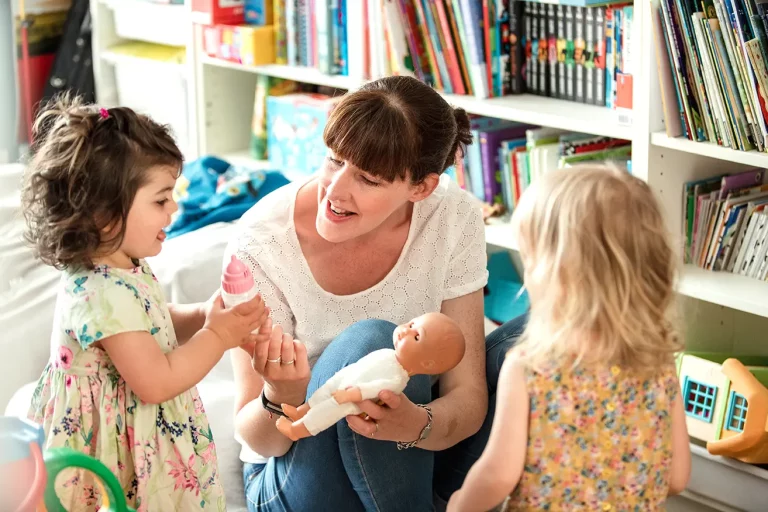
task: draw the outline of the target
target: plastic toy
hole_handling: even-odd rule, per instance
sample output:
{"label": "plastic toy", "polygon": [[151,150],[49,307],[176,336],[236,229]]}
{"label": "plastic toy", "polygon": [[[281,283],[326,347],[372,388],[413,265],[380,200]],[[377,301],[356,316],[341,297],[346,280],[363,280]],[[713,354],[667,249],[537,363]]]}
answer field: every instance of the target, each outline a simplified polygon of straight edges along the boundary
{"label": "plastic toy", "polygon": [[0,417],[0,510],[19,512],[66,512],[55,492],[56,477],[65,469],[75,467],[88,470],[98,477],[97,481],[102,499],[101,510],[111,512],[136,512],[127,506],[123,491],[116,477],[99,461],[83,453],[67,448],[60,448],[42,451],[44,444],[44,433],[41,426],[29,421],[14,417]]}
{"label": "plastic toy", "polygon": [[404,390],[411,376],[419,374],[438,375],[455,367],[463,357],[465,349],[464,337],[457,323],[442,313],[428,313],[397,327],[393,335],[394,349],[383,349],[372,352],[355,363],[340,370],[311,396],[307,402],[298,408],[283,404],[283,410],[290,419],[281,416],[276,423],[280,432],[294,441],[317,434],[333,425],[344,417],[362,413],[355,403],[368,399],[375,400],[384,389],[398,394]]}
{"label": "plastic toy", "polygon": [[678,359],[678,371],[686,417],[687,428],[690,436],[706,442],[709,453],[734,458],[748,463],[759,464],[768,463],[768,373],[768,356],[736,356],[714,353],[683,353]]}

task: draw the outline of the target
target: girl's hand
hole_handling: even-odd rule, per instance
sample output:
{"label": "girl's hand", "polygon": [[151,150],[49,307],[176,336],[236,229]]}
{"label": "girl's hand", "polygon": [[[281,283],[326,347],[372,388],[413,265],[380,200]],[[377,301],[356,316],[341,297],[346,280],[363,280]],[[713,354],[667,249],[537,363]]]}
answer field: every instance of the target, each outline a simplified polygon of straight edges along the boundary
{"label": "girl's hand", "polygon": [[258,331],[268,318],[268,310],[259,294],[251,300],[229,309],[225,309],[221,295],[218,291],[206,306],[206,319],[203,328],[214,332],[221,340],[224,350],[234,348],[257,339],[256,335],[252,335],[252,331]]}
{"label": "girl's hand", "polygon": [[353,431],[365,437],[398,442],[410,442],[418,439],[428,420],[427,412],[423,408],[417,407],[405,394],[396,394],[390,391],[381,391],[378,396],[382,404],[380,405],[370,400],[365,400],[356,404],[368,417],[364,419],[357,415],[347,417],[348,424]]}
{"label": "girl's hand", "polygon": [[306,348],[301,342],[295,340],[288,334],[284,333],[281,326],[277,325],[272,328],[271,335],[267,341],[258,342],[253,353],[252,363],[253,367],[264,379],[265,395],[271,402],[298,405],[304,402],[311,373],[309,367],[308,358]]}

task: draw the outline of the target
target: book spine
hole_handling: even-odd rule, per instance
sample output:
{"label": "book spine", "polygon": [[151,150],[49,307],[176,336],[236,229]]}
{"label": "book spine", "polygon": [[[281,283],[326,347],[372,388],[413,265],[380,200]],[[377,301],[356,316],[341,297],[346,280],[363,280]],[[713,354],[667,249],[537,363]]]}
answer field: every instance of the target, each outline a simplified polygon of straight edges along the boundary
{"label": "book spine", "polygon": [[557,6],[553,4],[547,4],[547,56],[549,80],[549,96],[554,97],[558,97],[558,77],[557,73],[558,69],[557,42]]}
{"label": "book spine", "polygon": [[521,0],[510,0],[509,16],[510,34],[510,90],[511,94],[521,94],[525,92],[525,75],[526,71],[525,56],[525,42],[523,12],[525,3]]}
{"label": "book spine", "polygon": [[565,28],[566,38],[566,60],[565,64],[566,70],[566,77],[565,81],[566,91],[566,99],[575,101],[576,97],[574,86],[575,84],[575,62],[574,58],[575,40],[575,7],[571,6],[565,6],[566,12]]}
{"label": "book spine", "polygon": [[575,66],[574,81],[575,100],[580,103],[586,102],[585,89],[586,80],[585,67],[585,48],[586,44],[585,37],[585,7],[576,7],[574,17],[574,62]]}
{"label": "book spine", "polygon": [[566,19],[566,6],[559,4],[554,7],[556,7],[557,25],[556,24],[557,39],[556,47],[557,61],[557,80],[556,97],[562,99],[567,99],[567,92],[565,83],[566,79],[566,58],[567,54],[565,25]]}

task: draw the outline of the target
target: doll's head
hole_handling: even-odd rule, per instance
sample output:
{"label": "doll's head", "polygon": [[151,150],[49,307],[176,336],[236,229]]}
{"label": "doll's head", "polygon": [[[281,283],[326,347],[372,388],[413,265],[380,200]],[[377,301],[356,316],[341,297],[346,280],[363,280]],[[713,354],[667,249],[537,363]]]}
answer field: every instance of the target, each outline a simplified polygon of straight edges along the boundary
{"label": "doll's head", "polygon": [[441,374],[455,367],[463,357],[465,349],[465,342],[463,334],[458,324],[451,318],[441,313],[427,313],[397,327],[393,335],[394,346],[399,362],[410,375],[421,374],[436,375]]}

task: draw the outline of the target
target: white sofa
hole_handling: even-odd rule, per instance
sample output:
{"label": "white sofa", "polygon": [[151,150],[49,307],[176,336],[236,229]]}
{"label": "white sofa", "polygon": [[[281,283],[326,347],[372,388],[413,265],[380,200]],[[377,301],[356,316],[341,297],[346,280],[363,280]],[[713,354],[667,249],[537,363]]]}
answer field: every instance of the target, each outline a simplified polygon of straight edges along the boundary
{"label": "white sofa", "polygon": [[[49,358],[53,314],[60,272],[36,262],[31,251],[22,241],[24,222],[20,214],[19,185],[23,168],[19,165],[0,165],[0,333],[0,376],[0,408],[6,415],[25,416],[35,384]],[[163,287],[169,302],[188,303],[204,301],[215,291],[219,284],[223,253],[233,227],[221,222],[167,241],[160,255],[149,261]],[[233,436],[233,411],[234,387],[228,356],[225,356],[198,387],[206,409],[217,446],[218,459],[227,497],[229,511],[245,510],[239,447]]]}

